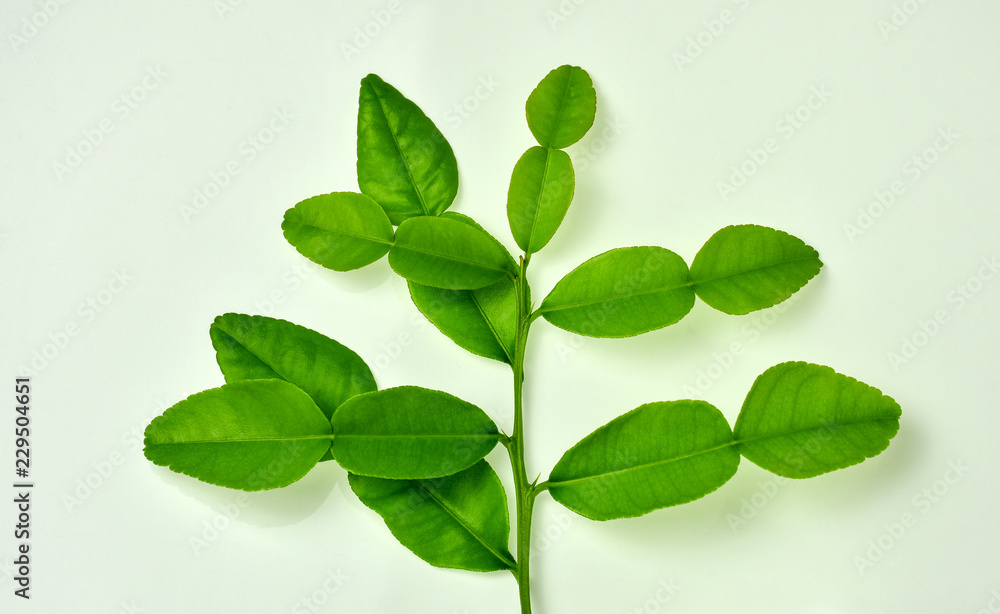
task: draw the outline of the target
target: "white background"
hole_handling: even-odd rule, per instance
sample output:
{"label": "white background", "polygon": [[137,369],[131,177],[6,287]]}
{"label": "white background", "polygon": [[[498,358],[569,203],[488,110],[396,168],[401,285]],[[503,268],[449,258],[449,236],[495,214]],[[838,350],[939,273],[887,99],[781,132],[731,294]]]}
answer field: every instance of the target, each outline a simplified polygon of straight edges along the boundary
{"label": "white background", "polygon": [[[593,76],[600,104],[594,130],[569,151],[577,167],[576,199],[558,235],[531,263],[536,301],[579,262],[613,247],[655,243],[690,259],[710,234],[731,223],[757,223],[785,229],[820,250],[823,272],[782,309],[734,319],[700,304],[677,326],[628,340],[581,339],[538,321],[528,350],[528,471],[545,475],[564,450],[598,426],[641,403],[695,396],[714,403],[733,421],[756,374],[785,359],[820,362],[878,387],[904,407],[901,430],[886,453],[861,465],[808,481],[778,483],[748,461],[724,488],[695,503],[630,520],[595,523],[574,515],[543,494],[536,508],[533,583],[536,613],[721,612],[831,614],[1000,611],[998,455],[998,219],[1000,4],[986,1],[846,0],[835,4],[753,0],[655,3],[548,0],[503,2],[357,1],[85,2],[17,0],[0,8],[2,34],[0,275],[3,399],[0,403],[0,608],[5,612],[367,612],[504,613],[517,611],[514,578],[431,568],[404,549],[346,487],[345,472],[328,462],[288,489],[247,495],[211,487],[152,465],[141,456],[141,431],[155,415],[190,394],[222,384],[207,332],[214,316],[231,311],[273,315],[318,330],[353,348],[373,366],[381,387],[411,384],[446,390],[480,405],[510,431],[510,375],[506,366],[466,354],[420,318],[385,261],[348,275],[313,269],[281,237],[283,211],[313,194],[356,189],[355,128],[359,79],[376,72],[423,108],[450,141],[460,162],[461,186],[454,210],[471,215],[513,249],[503,207],[512,164],[533,141],[524,121],[524,100],[547,71],[565,62],[582,66]],[[33,371],[31,601],[14,598],[13,379],[25,369]],[[502,454],[489,456],[502,476],[510,472]]]}

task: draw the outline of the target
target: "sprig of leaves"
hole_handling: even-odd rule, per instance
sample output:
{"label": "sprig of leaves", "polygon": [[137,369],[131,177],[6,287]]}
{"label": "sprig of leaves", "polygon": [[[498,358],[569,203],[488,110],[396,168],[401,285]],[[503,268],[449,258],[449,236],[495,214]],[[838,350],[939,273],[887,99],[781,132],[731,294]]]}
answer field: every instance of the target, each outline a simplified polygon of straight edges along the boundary
{"label": "sprig of leaves", "polygon": [[[470,353],[510,364],[514,380],[514,432],[503,434],[481,408],[447,393],[414,386],[378,390],[372,371],[357,353],[318,332],[275,318],[237,314],[219,315],[209,332],[226,384],[180,401],[151,422],[145,433],[145,454],[151,461],[212,484],[246,490],[281,488],[301,478],[321,460],[333,460],[347,470],[349,485],[363,503],[381,516],[398,542],[432,565],[476,571],[510,571],[518,582],[522,613],[531,612],[529,559],[533,502],[543,491],[574,512],[596,521],[632,517],[698,499],[719,488],[735,474],[742,457],[783,477],[806,478],[853,465],[882,452],[898,431],[901,409],[895,401],[874,388],[824,366],[790,361],[768,369],[755,380],[732,429],[721,411],[703,400],[649,402],[599,427],[566,452],[541,483],[529,480],[524,460],[523,403],[524,353],[531,324],[539,318],[572,333],[595,337],[629,337],[671,326],[692,310],[697,298],[719,311],[738,316],[779,304],[803,287],[823,267],[816,250],[787,232],[750,224],[725,227],[710,237],[688,265],[680,255],[660,246],[621,247],[593,257],[566,274],[534,309],[527,274],[530,258],[549,244],[569,211],[576,186],[571,156],[563,150],[584,138],[597,116],[596,93],[590,76],[580,67],[562,66],[547,74],[526,99],[527,128],[536,141],[514,164],[506,203],[511,236],[523,253],[516,261],[503,244],[468,216],[448,211],[458,193],[458,167],[449,143],[419,107],[375,74],[363,78],[358,102],[358,192],[335,192],[306,199],[287,210],[281,227],[286,239],[300,254],[331,270],[359,269],[386,256],[392,269],[406,280],[415,307],[445,335]],[[487,456],[500,442],[509,454],[515,489],[516,551],[511,554],[507,494]]]}

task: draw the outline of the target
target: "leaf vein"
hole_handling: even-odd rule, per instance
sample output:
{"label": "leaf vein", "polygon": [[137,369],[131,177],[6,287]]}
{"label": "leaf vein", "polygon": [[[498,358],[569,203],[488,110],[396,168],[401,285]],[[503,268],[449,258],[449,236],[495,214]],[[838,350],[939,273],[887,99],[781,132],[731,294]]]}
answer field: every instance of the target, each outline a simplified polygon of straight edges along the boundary
{"label": "leaf vein", "polygon": [[473,528],[450,507],[446,503],[438,494],[428,487],[418,483],[417,486],[422,490],[463,529],[492,554],[510,569],[516,569],[516,564],[505,555],[497,550],[477,533]]}

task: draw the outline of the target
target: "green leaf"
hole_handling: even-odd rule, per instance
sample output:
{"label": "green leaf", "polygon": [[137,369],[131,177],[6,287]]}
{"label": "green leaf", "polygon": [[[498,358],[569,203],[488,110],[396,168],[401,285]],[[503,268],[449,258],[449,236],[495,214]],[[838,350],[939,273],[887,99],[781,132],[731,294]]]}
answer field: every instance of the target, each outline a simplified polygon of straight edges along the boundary
{"label": "green leaf", "polygon": [[482,229],[454,219],[439,217],[417,217],[404,221],[397,230],[395,243],[389,253],[389,265],[402,277],[420,284],[449,289],[474,289],[487,286],[512,273],[509,262],[510,257],[506,250],[495,239]]}
{"label": "green leaf", "polygon": [[538,311],[549,322],[570,332],[595,337],[629,337],[664,327],[676,322],[689,312],[695,300],[689,283],[687,266],[677,254],[660,247],[629,247],[612,250],[586,261],[563,278],[543,301]]}
{"label": "green leaf", "polygon": [[145,429],[144,454],[153,463],[209,483],[230,488],[253,491],[287,486],[304,476],[329,449],[331,441],[331,424],[308,395],[292,384],[279,380],[251,380],[229,384],[195,394],[169,408]]}
{"label": "green leaf", "polygon": [[[456,290],[436,288],[408,281],[411,298],[420,312],[443,333],[463,348],[475,354],[513,365],[517,320],[517,303],[514,282],[510,277],[505,276],[489,286],[474,290]],[[475,221],[468,217],[454,212],[446,212],[440,216],[457,220],[481,229]],[[517,265],[508,254],[508,263],[511,269],[515,269]]]}
{"label": "green leaf", "polygon": [[507,363],[513,363],[516,328],[516,296],[514,282],[505,277],[493,284],[476,290],[451,290],[431,287],[409,282],[409,289],[412,300],[422,314],[444,334],[461,347],[474,354]]}
{"label": "green leaf", "polygon": [[474,405],[444,392],[409,386],[368,393],[351,398],[340,407],[333,417],[332,423],[335,436],[332,447],[333,457],[349,472],[375,477],[398,479],[424,479],[453,474],[472,465],[487,454],[499,440],[498,428],[484,411]]}
{"label": "green leaf", "polygon": [[393,228],[384,212],[374,200],[360,193],[339,192],[312,197],[301,202],[286,211],[281,227],[286,240],[302,255],[327,268],[339,271],[353,270],[367,265],[379,259],[387,253],[393,242]]}
{"label": "green leaf", "polygon": [[770,307],[787,299],[818,273],[822,265],[816,250],[795,237],[781,231],[757,225],[739,225],[724,228],[713,235],[698,252],[692,264],[690,273],[696,294],[709,305],[728,314],[739,315]]}
{"label": "green leaf", "polygon": [[755,380],[733,429],[740,453],[753,463],[778,475],[790,478],[807,478],[859,463],[882,452],[898,431],[901,409],[897,403],[877,389],[827,367],[803,362],[786,362],[770,368]]}
{"label": "green leaf", "polygon": [[216,318],[209,331],[219,364],[227,383],[255,379],[281,379],[294,384],[312,397],[327,419],[331,418],[338,407],[348,399],[359,394],[377,390],[375,379],[369,367],[356,353],[336,341],[310,329],[286,321],[268,317],[229,313]]}
{"label": "green leaf", "polygon": [[580,140],[593,125],[596,113],[596,92],[589,74],[580,67],[565,65],[551,71],[538,85],[528,97],[526,105],[527,122],[533,135],[541,146],[554,149],[562,149]]}
{"label": "green leaf", "polygon": [[559,227],[572,200],[575,183],[574,171],[570,157],[561,150],[532,147],[519,160],[514,168],[508,193],[507,213],[511,231],[518,246],[527,253],[537,252],[545,246]]}
{"label": "green leaf", "polygon": [[703,401],[684,400],[646,404],[615,419],[586,437],[564,454],[552,471],[548,483],[552,497],[573,511],[596,521],[638,516],[660,508],[686,503],[714,491],[735,475],[740,456],[732,446],[732,432],[727,421],[718,409]]}
{"label": "green leaf", "polygon": [[398,541],[419,557],[434,566],[484,572],[517,568],[507,545],[510,531],[505,491],[497,475],[485,460],[481,460],[470,467],[454,475],[424,480],[392,480],[348,474],[350,486],[364,504],[379,514]]}
{"label": "green leaf", "polygon": [[418,106],[376,75],[370,74],[361,81],[357,131],[358,181],[361,192],[371,197],[384,209],[392,223],[397,225],[410,217],[440,214],[452,204],[458,189],[458,167],[453,151],[444,136]]}

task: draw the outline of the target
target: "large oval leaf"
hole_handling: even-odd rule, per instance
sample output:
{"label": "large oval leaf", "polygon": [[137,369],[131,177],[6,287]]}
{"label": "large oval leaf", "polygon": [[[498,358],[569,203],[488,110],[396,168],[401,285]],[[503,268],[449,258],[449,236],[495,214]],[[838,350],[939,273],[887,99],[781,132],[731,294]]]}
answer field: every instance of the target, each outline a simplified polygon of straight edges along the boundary
{"label": "large oval leaf", "polygon": [[[498,281],[488,286],[474,290],[456,290],[437,288],[408,281],[411,297],[418,310],[443,333],[461,347],[475,354],[510,364],[513,360],[517,321],[517,303],[514,282],[510,277],[504,276]],[[449,211],[441,215],[476,227],[486,232],[472,218]],[[508,254],[508,264],[513,270],[517,265]]]}
{"label": "large oval leaf", "polygon": [[255,379],[280,379],[290,382],[309,394],[329,420],[343,402],[356,395],[377,390],[375,379],[369,367],[356,353],[336,341],[310,329],[286,321],[268,317],[229,313],[216,318],[209,331],[219,364],[227,383]]}
{"label": "large oval leaf", "polygon": [[877,389],[827,367],[803,362],[786,362],[770,368],[755,380],[733,429],[740,453],[758,466],[784,477],[807,478],[859,463],[882,452],[898,431],[901,409],[897,403]]}
{"label": "large oval leaf", "polygon": [[509,262],[509,254],[495,239],[482,229],[454,219],[424,216],[406,220],[397,230],[395,243],[389,253],[389,265],[402,277],[420,284],[449,289],[476,289],[492,284],[504,276],[512,274]]}
{"label": "large oval leaf", "polygon": [[286,211],[281,227],[286,240],[295,247],[299,253],[324,267],[339,271],[353,270],[367,265],[386,255],[393,242],[393,230],[388,217],[375,201],[363,194],[340,192],[312,197],[301,202]]}
{"label": "large oval leaf", "polygon": [[694,294],[690,287],[686,263],[675,253],[660,247],[630,247],[611,250],[586,261],[563,278],[543,301],[538,311],[549,323],[574,333],[596,337],[624,337],[637,335],[673,324],[689,312],[694,302]]}
{"label": "large oval leaf", "polygon": [[690,273],[696,294],[713,308],[729,314],[740,315],[773,306],[787,299],[818,273],[822,265],[816,250],[797,238],[779,230],[755,225],[739,225],[724,228],[713,235],[699,251],[692,263]]}
{"label": "large oval leaf", "polygon": [[513,170],[508,194],[507,213],[512,234],[519,247],[527,253],[537,252],[545,246],[559,227],[572,200],[575,183],[574,171],[570,157],[561,150],[532,147],[518,161]]}
{"label": "large oval leaf", "polygon": [[332,424],[335,436],[332,447],[333,457],[349,472],[375,477],[398,479],[424,479],[450,475],[468,467],[486,455],[500,439],[497,427],[483,411],[474,405],[443,392],[410,386],[357,395],[344,403],[333,416]]}
{"label": "large oval leaf", "polygon": [[741,458],[732,446],[732,432],[722,412],[706,402],[687,400],[646,404],[615,419],[586,437],[564,454],[552,471],[548,483],[552,497],[572,510],[590,519],[601,520],[638,516],[660,508],[686,503],[714,491],[733,476]]}
{"label": "large oval leaf", "polygon": [[319,460],[330,447],[331,435],[330,423],[308,395],[290,383],[279,380],[252,380],[229,384],[193,395],[169,408],[145,429],[144,454],[152,462],[209,483],[230,488],[253,491],[287,486],[304,476]]}
{"label": "large oval leaf", "polygon": [[458,167],[452,148],[431,120],[411,101],[376,75],[370,74],[361,81],[357,131],[357,175],[361,192],[371,197],[383,208],[394,225],[414,216],[436,215],[444,211],[452,204],[458,189]]}
{"label": "large oval leaf", "polygon": [[526,104],[526,114],[529,128],[539,144],[543,147],[558,149],[565,148],[581,139],[594,123],[596,112],[596,92],[589,74],[580,67],[565,65],[551,71],[530,94]]}
{"label": "large oval leaf", "polygon": [[485,460],[480,460],[469,468],[453,475],[427,480],[392,480],[348,474],[350,486],[364,504],[379,514],[398,541],[422,559],[435,566],[483,572],[517,568],[508,547],[510,526],[505,491],[497,475]]}

